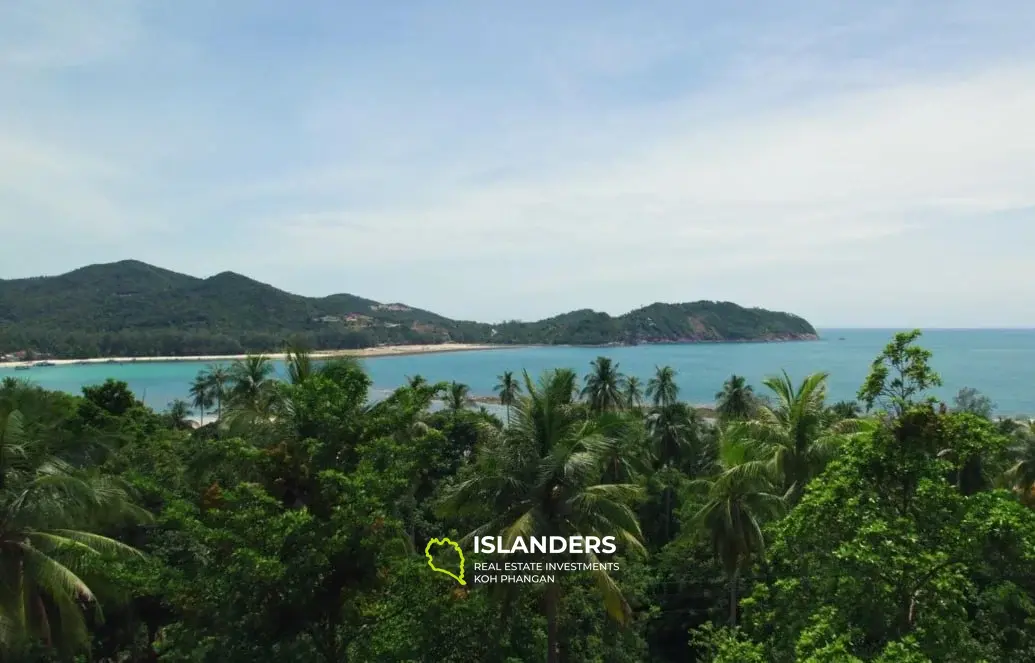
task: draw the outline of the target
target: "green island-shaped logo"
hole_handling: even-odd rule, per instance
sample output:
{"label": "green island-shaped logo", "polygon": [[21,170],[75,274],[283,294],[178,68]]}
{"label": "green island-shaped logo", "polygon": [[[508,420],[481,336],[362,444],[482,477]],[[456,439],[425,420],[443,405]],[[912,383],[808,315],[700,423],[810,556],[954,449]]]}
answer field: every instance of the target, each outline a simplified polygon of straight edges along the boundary
{"label": "green island-shaped logo", "polygon": [[[428,543],[425,550],[425,555],[427,558],[429,567],[434,571],[445,574],[455,579],[462,585],[467,585],[463,578],[464,574],[464,555],[459,545],[448,538],[437,539],[433,538]],[[448,570],[437,567],[434,563],[431,549],[433,545],[449,545],[458,553],[460,562],[459,567],[459,577]]]}

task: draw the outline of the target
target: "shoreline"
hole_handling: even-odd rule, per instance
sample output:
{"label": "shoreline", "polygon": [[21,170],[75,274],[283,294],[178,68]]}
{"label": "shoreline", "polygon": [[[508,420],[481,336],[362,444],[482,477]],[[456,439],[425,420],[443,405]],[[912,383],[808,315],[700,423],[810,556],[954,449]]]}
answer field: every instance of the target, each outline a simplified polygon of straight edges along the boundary
{"label": "shoreline", "polygon": [[[286,359],[288,353],[257,353],[233,355],[200,355],[128,357],[103,357],[80,359],[43,359],[1,362],[0,368],[36,367],[36,364],[44,361],[55,366],[142,363],[172,363],[225,362],[241,360],[249,356],[261,355],[276,360]],[[436,344],[383,346],[353,349],[310,352],[310,356],[315,360],[323,360],[343,357],[376,358],[392,356],[406,356],[457,352],[523,348],[530,346],[518,345],[504,345],[444,343]]]}
{"label": "shoreline", "polygon": [[[745,340],[741,339],[708,340],[686,339],[666,341],[648,341],[636,343],[580,344],[480,344],[450,343],[380,346],[352,349],[312,351],[309,355],[316,360],[353,356],[361,358],[376,358],[390,356],[404,356],[455,352],[537,348],[575,348],[598,349],[628,348],[642,346],[744,343],[780,343],[814,341],[823,340],[820,336],[805,338],[769,338]],[[0,361],[0,370],[7,368],[33,368],[42,361],[57,366],[77,365],[178,362],[224,362],[240,360],[249,356],[260,355],[276,360],[284,360],[287,356],[287,352],[257,352],[232,355],[198,355],[119,357],[95,357],[79,359],[42,359],[9,361]]]}

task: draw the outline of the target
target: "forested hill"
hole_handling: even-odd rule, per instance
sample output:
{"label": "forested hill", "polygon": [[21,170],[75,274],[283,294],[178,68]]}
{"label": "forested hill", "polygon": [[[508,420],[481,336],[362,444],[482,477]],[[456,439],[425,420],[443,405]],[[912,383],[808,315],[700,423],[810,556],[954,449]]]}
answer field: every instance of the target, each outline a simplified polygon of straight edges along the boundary
{"label": "forested hill", "polygon": [[60,357],[228,354],[277,350],[293,340],[315,349],[359,348],[382,344],[430,343],[569,344],[585,345],[719,341],[800,340],[816,338],[816,331],[804,318],[725,302],[657,303],[616,317],[589,310],[576,311],[535,322],[484,323],[452,320],[431,312],[396,303],[382,303],[349,294],[312,298],[292,294],[230,271],[203,279],[166,270],[134,260],[85,267],[59,276],[0,281],[0,352],[28,350]]}

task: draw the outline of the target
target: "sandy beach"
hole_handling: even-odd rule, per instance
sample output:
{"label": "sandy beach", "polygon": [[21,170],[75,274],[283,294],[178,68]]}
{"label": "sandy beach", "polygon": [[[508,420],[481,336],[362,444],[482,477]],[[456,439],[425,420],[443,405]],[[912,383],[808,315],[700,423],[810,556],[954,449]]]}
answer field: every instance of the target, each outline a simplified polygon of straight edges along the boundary
{"label": "sandy beach", "polygon": [[[452,343],[440,344],[383,346],[349,350],[317,351],[310,353],[314,359],[326,359],[345,356],[368,357],[401,356],[434,353],[488,350],[506,348],[516,348],[520,346],[506,345],[487,345]],[[149,357],[112,357],[81,359],[49,359],[45,361],[54,365],[157,362],[222,362],[243,359],[248,355],[208,355],[202,356]],[[0,367],[32,366],[42,360],[18,361],[0,363]],[[286,358],[286,353],[263,353],[263,355],[277,360]]]}

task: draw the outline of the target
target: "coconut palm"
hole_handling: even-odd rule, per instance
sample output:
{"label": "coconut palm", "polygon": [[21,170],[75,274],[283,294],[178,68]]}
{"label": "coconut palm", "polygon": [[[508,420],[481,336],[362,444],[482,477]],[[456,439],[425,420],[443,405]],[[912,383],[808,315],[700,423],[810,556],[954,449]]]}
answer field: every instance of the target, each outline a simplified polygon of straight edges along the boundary
{"label": "coconut palm", "polygon": [[676,402],[666,407],[654,407],[646,417],[647,430],[653,447],[655,459],[658,467],[679,465],[689,455],[696,440],[700,424],[696,411],[685,403]]}
{"label": "coconut palm", "polygon": [[468,385],[453,381],[448,386],[446,392],[446,408],[454,417],[471,405],[473,401],[470,396],[470,389]]}
{"label": "coconut palm", "polygon": [[612,413],[608,412],[595,418],[595,428],[606,442],[601,454],[604,464],[604,479],[609,483],[631,483],[638,477],[646,476],[650,473],[653,456],[648,432],[641,417],[633,416],[620,412]]}
{"label": "coconut palm", "polygon": [[209,377],[203,373],[199,373],[191,384],[189,391],[191,405],[200,412],[200,423],[204,426],[204,416],[206,411],[212,407],[215,401],[215,387]]}
{"label": "coconut palm", "polygon": [[[698,440],[699,424],[694,410],[686,404],[677,402],[665,407],[654,407],[646,418],[647,437],[651,444],[657,470],[669,468],[676,472],[682,470],[683,460],[693,457],[694,446]],[[673,523],[673,486],[666,483],[664,489],[664,519],[663,532],[665,541],[669,541]]]}
{"label": "coconut palm", "polygon": [[677,402],[679,392],[679,388],[675,381],[677,373],[674,369],[669,366],[656,367],[656,373],[648,382],[646,393],[647,397],[651,399],[652,404],[656,407],[667,407]]}
{"label": "coconut palm", "polygon": [[591,412],[597,414],[619,410],[623,407],[624,399],[621,389],[621,385],[624,381],[624,376],[619,372],[617,364],[607,357],[599,356],[591,364],[591,372],[584,377],[585,385],[581,395],[587,400]]}
{"label": "coconut palm", "polygon": [[1035,437],[1025,437],[1020,439],[1011,447],[1010,452],[1014,462],[1004,474],[1004,478],[1009,486],[1027,502],[1035,502]]}
{"label": "coconut palm", "polygon": [[249,355],[243,359],[235,361],[230,370],[230,382],[229,399],[235,409],[257,412],[264,410],[269,403],[269,398],[273,383],[272,376],[274,368],[270,358],[264,355]]}
{"label": "coconut palm", "polygon": [[623,398],[626,406],[632,409],[637,409],[641,407],[643,403],[643,386],[641,380],[635,376],[628,376],[623,380],[622,388]]}
{"label": "coconut palm", "polygon": [[725,382],[721,391],[716,394],[716,411],[723,421],[743,420],[749,418],[755,405],[755,399],[752,387],[746,383],[746,378],[733,374]]}
{"label": "coconut palm", "polygon": [[501,375],[497,377],[499,381],[494,390],[499,395],[500,403],[506,407],[507,421],[509,426],[511,419],[511,408],[521,390],[519,381],[515,377],[512,371],[506,371]]}
{"label": "coconut palm", "polygon": [[713,477],[691,481],[691,488],[704,493],[704,504],[694,513],[693,522],[710,540],[713,550],[723,567],[729,584],[729,622],[736,627],[739,577],[742,570],[748,567],[752,559],[764,555],[766,548],[761,526],[767,518],[777,515],[783,507],[783,499],[774,493],[780,488],[774,483],[770,464],[754,454],[758,448],[737,438],[734,432],[727,430],[720,433],[719,453]]}
{"label": "coconut palm", "polygon": [[578,385],[578,376],[574,370],[567,368],[560,368],[549,371],[552,377],[549,382],[550,388],[556,392],[556,396],[565,404],[571,404],[577,400],[579,392]]}
{"label": "coconut palm", "polygon": [[840,401],[834,404],[829,408],[831,415],[835,420],[852,419],[862,416],[862,408],[857,401],[853,400],[847,401]]}
{"label": "coconut palm", "polygon": [[300,346],[295,346],[287,350],[286,360],[289,378],[291,384],[299,384],[310,378],[315,372],[311,355],[308,351]]}
{"label": "coconut palm", "polygon": [[36,641],[63,652],[62,660],[70,660],[73,652],[87,648],[91,637],[86,626],[84,609],[100,617],[100,607],[94,592],[104,583],[105,559],[139,555],[133,548],[90,531],[120,521],[148,519],[146,513],[132,505],[121,486],[75,469],[61,459],[48,455],[42,446],[25,435],[21,414],[15,410],[0,423],[3,439],[0,500],[0,635],[0,649],[11,654]]}
{"label": "coconut palm", "polygon": [[[501,429],[485,427],[485,441],[470,475],[449,492],[444,505],[448,511],[487,519],[463,539],[492,534],[502,536],[507,546],[517,537],[548,536],[614,536],[627,551],[643,551],[639,523],[627,502],[639,493],[635,485],[600,483],[606,441],[594,422],[581,417],[569,401],[570,377],[559,370],[545,373],[536,385],[525,372],[525,394],[517,400],[513,425]],[[543,610],[547,622],[548,662],[560,661],[558,641],[558,609],[563,586],[552,582],[545,590]],[[610,616],[626,624],[632,613],[615,582],[605,570],[593,571]],[[595,553],[575,553],[575,557],[588,562],[600,561]]]}
{"label": "coconut palm", "polygon": [[774,402],[760,405],[751,420],[741,423],[745,434],[755,441],[768,456],[791,504],[797,501],[809,480],[818,474],[841,445],[868,427],[866,422],[851,419],[831,424],[826,414],[825,400],[827,373],[817,373],[806,376],[796,388],[785,370],[780,377],[767,377],[762,383],[774,393]]}
{"label": "coconut palm", "polygon": [[211,397],[214,401],[217,409],[217,419],[222,417],[223,404],[228,394],[228,387],[231,383],[232,377],[231,373],[224,365],[210,365],[205,371],[199,374],[199,378],[203,378],[208,384]]}
{"label": "coconut palm", "polygon": [[191,428],[191,424],[189,418],[191,412],[189,403],[181,399],[176,399],[169,404],[165,414],[171,428],[178,430],[186,430]]}

